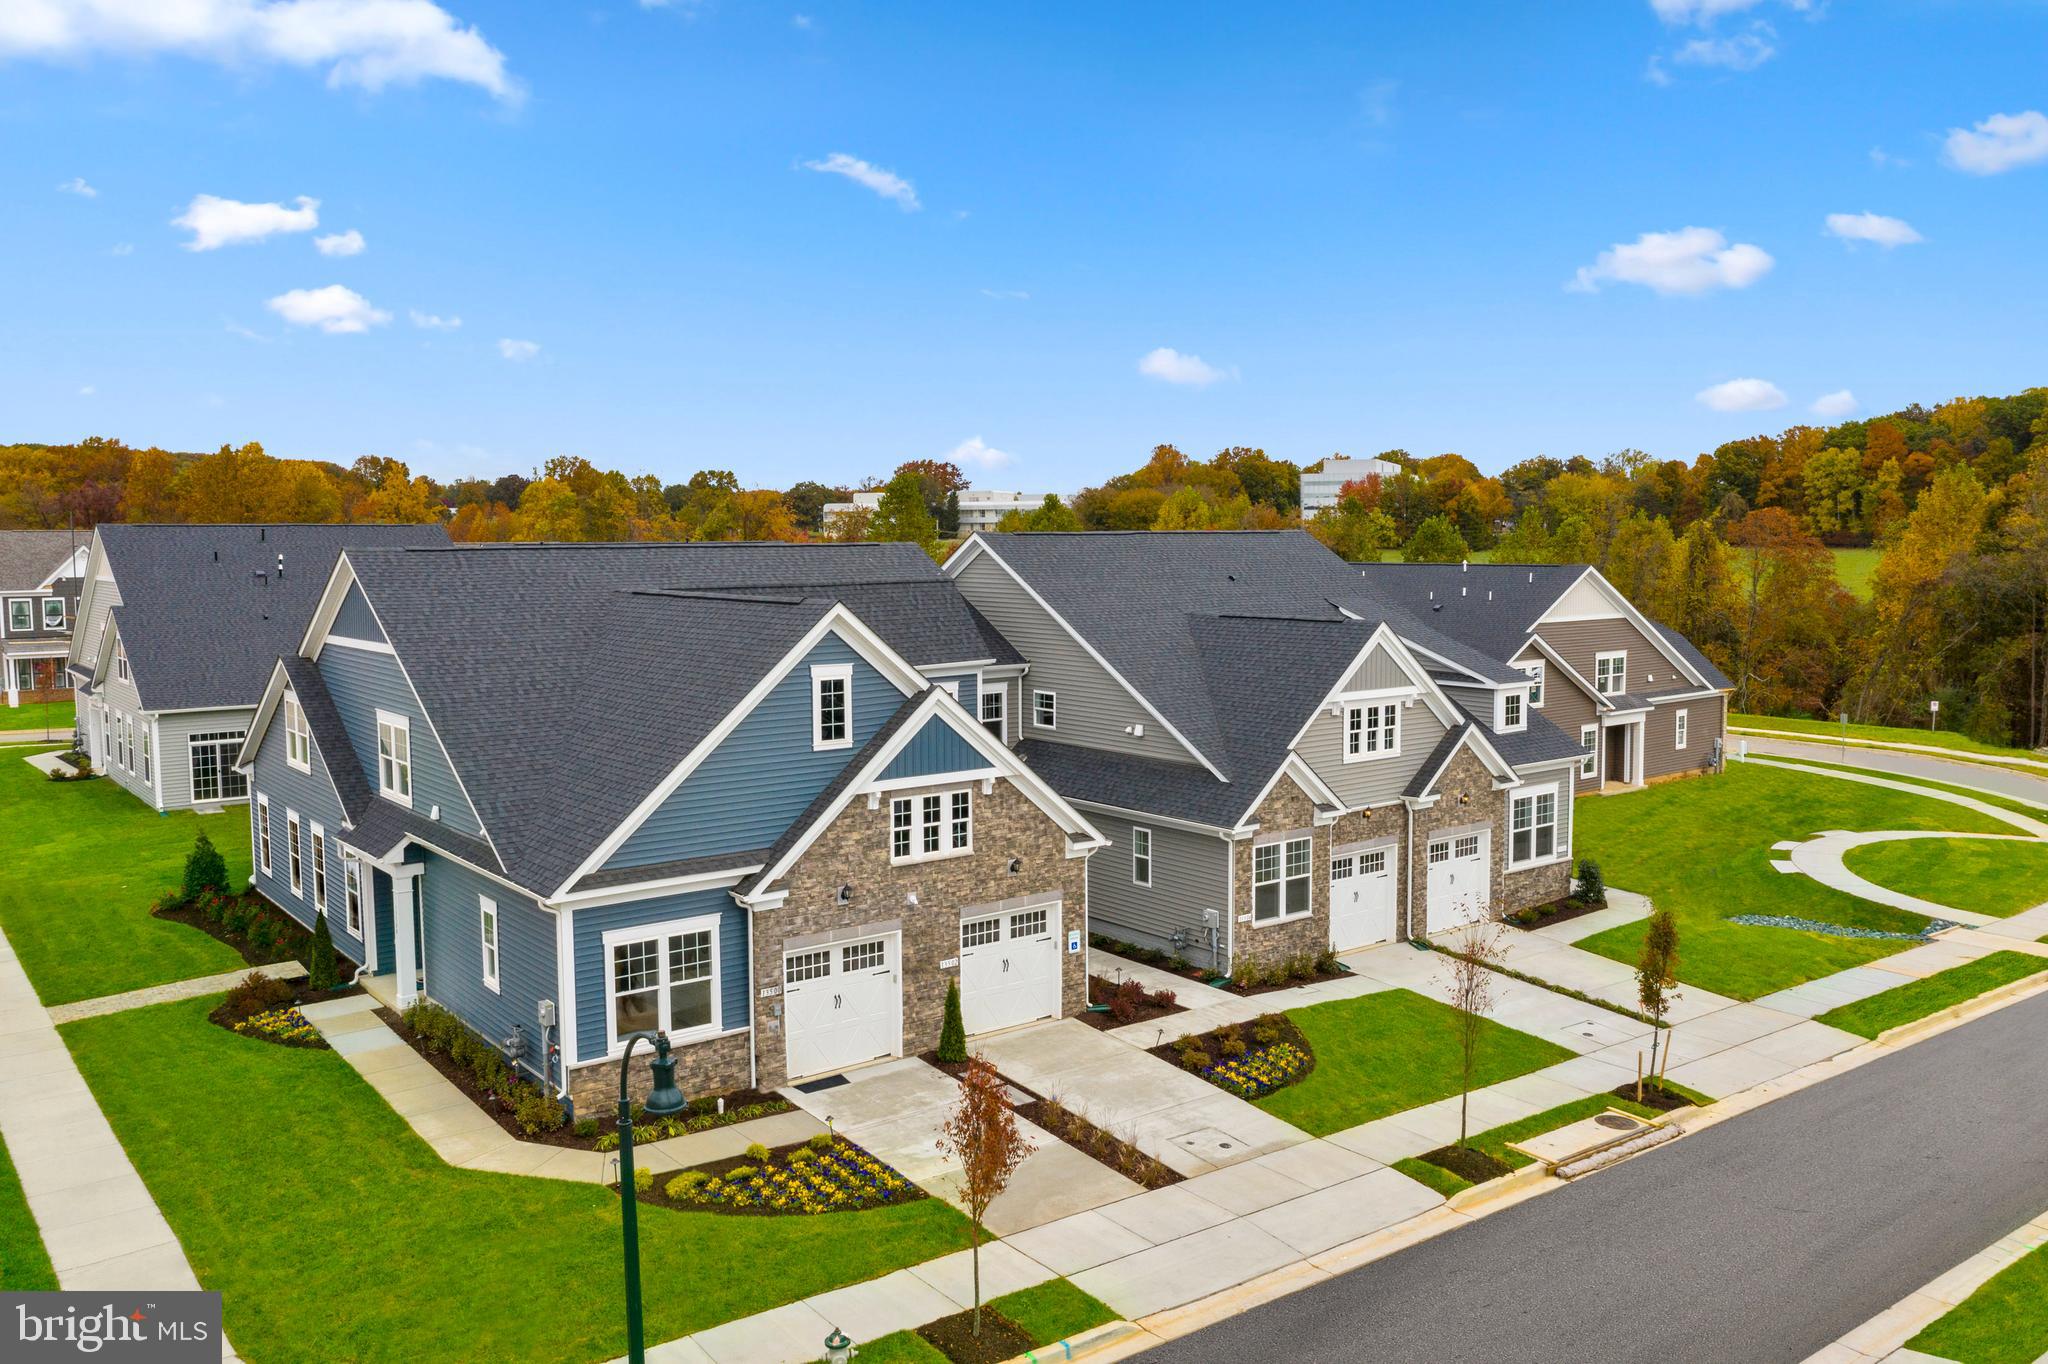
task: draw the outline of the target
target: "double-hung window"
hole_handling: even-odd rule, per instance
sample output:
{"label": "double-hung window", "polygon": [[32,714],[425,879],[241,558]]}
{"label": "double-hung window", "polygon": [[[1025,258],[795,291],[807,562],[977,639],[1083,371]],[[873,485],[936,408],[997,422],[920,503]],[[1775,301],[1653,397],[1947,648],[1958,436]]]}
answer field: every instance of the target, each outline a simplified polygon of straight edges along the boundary
{"label": "double-hung window", "polygon": [[11,633],[21,634],[30,632],[33,628],[32,600],[24,598],[9,600],[9,629]]}
{"label": "double-hung window", "polygon": [[313,897],[316,915],[324,915],[327,907],[327,888],[325,840],[324,829],[320,824],[314,823],[309,828],[311,851]]}
{"label": "double-hung window", "polygon": [[286,758],[289,766],[303,772],[310,772],[310,732],[302,709],[294,694],[287,692],[283,698],[286,740]]}
{"label": "double-hung window", "polygon": [[1382,703],[1354,704],[1347,706],[1344,713],[1343,757],[1346,763],[1396,755],[1399,751],[1399,728],[1400,704],[1396,700]]}
{"label": "double-hung window", "polygon": [[1133,826],[1132,831],[1132,872],[1133,884],[1151,887],[1153,878],[1152,833],[1150,829]]}
{"label": "double-hung window", "polygon": [[343,852],[345,916],[346,925],[349,932],[360,940],[363,936],[362,907],[362,885],[360,861],[354,854]]}
{"label": "double-hung window", "polygon": [[258,794],[255,802],[257,833],[258,864],[265,875],[272,874],[271,836],[269,815],[270,807],[267,795]]}
{"label": "double-hung window", "polygon": [[1258,845],[1253,848],[1254,922],[1269,922],[1306,915],[1310,912],[1312,840],[1310,836],[1304,836]]}
{"label": "double-hung window", "polygon": [[412,804],[412,767],[410,755],[409,722],[406,717],[380,710],[377,715],[379,794],[409,808]]}
{"label": "double-hung window", "polygon": [[303,897],[301,827],[298,812],[287,810],[288,868],[290,885],[294,894]]}
{"label": "double-hung window", "polygon": [[1525,793],[1517,793],[1511,797],[1511,823],[1510,866],[1520,866],[1555,860],[1557,853],[1557,791],[1554,785]]}
{"label": "double-hung window", "polygon": [[[609,1048],[615,1050],[632,1033],[662,1031],[673,1037],[716,1033],[720,1025],[720,1005],[716,983],[718,954],[716,920],[702,919],[611,931],[604,935],[611,998],[607,1018]],[[495,950],[495,917],[492,913],[490,943]],[[495,972],[495,956],[486,959]]]}
{"label": "double-hung window", "polygon": [[1627,675],[1627,655],[1625,651],[1597,654],[1595,661],[1595,688],[1603,695],[1617,695],[1626,691]]}
{"label": "double-hung window", "polygon": [[1057,711],[1057,693],[1049,690],[1033,690],[1033,723],[1036,728],[1056,729]]}
{"label": "double-hung window", "polygon": [[984,728],[1002,743],[1007,743],[1006,724],[1006,691],[1001,685],[981,692],[979,696],[980,720]]}
{"label": "double-hung window", "polygon": [[949,791],[896,797],[891,800],[890,827],[890,858],[893,863],[914,862],[964,854],[972,851],[972,797],[968,788]]}
{"label": "double-hung window", "polygon": [[66,616],[65,602],[62,597],[44,597],[41,608],[42,626],[44,630],[60,630],[64,628]]}
{"label": "double-hung window", "polygon": [[116,676],[120,681],[130,681],[130,671],[124,645],[117,637],[115,651]]}
{"label": "double-hung window", "polygon": [[1596,775],[1597,763],[1598,725],[1584,725],[1580,732],[1580,746],[1582,750],[1579,771],[1582,778],[1592,778]]}
{"label": "double-hung window", "polygon": [[482,983],[495,994],[500,990],[499,919],[496,903],[489,898],[480,896],[480,935]]}
{"label": "double-hung window", "polygon": [[1680,709],[1675,714],[1675,736],[1674,747],[1678,750],[1683,750],[1687,748],[1688,740],[1688,710]]}
{"label": "double-hung window", "polygon": [[1528,695],[1528,705],[1532,708],[1541,709],[1544,703],[1545,667],[1542,661],[1515,665],[1531,679]]}
{"label": "double-hung window", "polygon": [[813,701],[813,750],[822,750],[851,747],[851,666],[845,664],[815,665],[811,670]]}
{"label": "double-hung window", "polygon": [[[151,784],[153,763],[152,726],[146,722],[141,728],[141,779],[146,784]],[[1682,743],[1678,746],[1683,747]]]}

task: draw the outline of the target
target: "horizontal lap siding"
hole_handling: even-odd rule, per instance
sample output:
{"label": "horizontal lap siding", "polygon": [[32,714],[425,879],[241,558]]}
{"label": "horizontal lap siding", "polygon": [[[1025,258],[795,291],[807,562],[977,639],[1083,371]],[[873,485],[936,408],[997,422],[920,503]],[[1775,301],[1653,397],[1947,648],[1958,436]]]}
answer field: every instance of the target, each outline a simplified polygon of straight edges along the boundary
{"label": "horizontal lap siding", "polygon": [[438,806],[442,823],[471,836],[482,834],[480,822],[463,794],[444,750],[393,655],[330,644],[321,649],[318,665],[363,769],[375,790],[378,770],[377,710],[384,710],[407,718],[413,783],[412,809],[425,816]]}
{"label": "horizontal lap siding", "polygon": [[252,707],[225,710],[163,714],[158,718],[157,773],[164,809],[185,808],[193,803],[189,739],[194,735],[204,733],[246,733],[255,716]]}
{"label": "horizontal lap siding", "polygon": [[972,715],[979,716],[977,697],[979,684],[978,674],[969,672],[956,674],[948,673],[932,674],[930,680],[936,685],[941,684],[957,687],[959,702]]}
{"label": "horizontal lap siding", "polygon": [[1619,617],[1611,619],[1539,623],[1538,634],[1591,684],[1597,682],[1596,655],[1624,650],[1627,654],[1626,690],[1637,693],[1668,688],[1687,679],[1666,657],[1659,647],[1628,621]]}
{"label": "horizontal lap siding", "polygon": [[[609,868],[643,866],[698,856],[769,847],[902,705],[905,696],[836,635],[827,635],[761,702],[647,819],[604,865]],[[843,748],[813,750],[812,665],[852,665],[851,744]]]}
{"label": "horizontal lap siding", "polygon": [[[1544,704],[1534,710],[1559,728],[1576,744],[1583,726],[1598,723],[1595,702],[1555,664],[1544,659]],[[1578,779],[1583,787],[1593,788],[1599,786],[1599,771],[1597,765],[1593,777]]]}
{"label": "horizontal lap siding", "polygon": [[606,1052],[609,968],[603,949],[603,934],[610,930],[713,915],[719,918],[720,1015],[724,1030],[745,1027],[749,1019],[748,964],[750,949],[748,916],[732,899],[728,888],[716,888],[575,911],[573,919],[578,1061],[602,1060]]}
{"label": "horizontal lap siding", "polygon": [[[1011,713],[1012,738],[1052,738],[1128,754],[1188,763],[1196,760],[1138,701],[1022,588],[1008,572],[984,553],[960,571],[954,580],[966,596],[1031,663],[1030,672],[1024,677],[1020,705]],[[1031,691],[1050,690],[1058,694],[1055,729],[1040,729],[1031,724]],[[1134,738],[1125,730],[1136,723],[1145,726],[1145,738]]]}
{"label": "horizontal lap siding", "polygon": [[987,768],[989,763],[982,753],[945,722],[934,717],[927,720],[921,729],[882,773],[882,780],[935,776]]}
{"label": "horizontal lap siding", "polygon": [[1427,706],[1418,701],[1401,709],[1399,752],[1395,756],[1348,763],[1343,761],[1343,715],[1320,711],[1295,749],[1316,773],[1352,810],[1397,800],[1441,740],[1447,729]]}
{"label": "horizontal lap siding", "polygon": [[377,642],[388,642],[376,620],[359,584],[352,584],[347,593],[330,628],[329,634]]}
{"label": "horizontal lap siding", "polygon": [[[1088,861],[1088,914],[1091,931],[1153,947],[1171,949],[1174,932],[1184,932],[1183,954],[1204,965],[1207,934],[1202,910],[1215,909],[1224,946],[1218,950],[1227,952],[1229,847],[1220,837],[1153,825],[1085,808],[1083,812],[1112,845],[1095,853]],[[1132,881],[1132,825],[1152,828],[1153,864],[1151,887],[1138,886]]]}
{"label": "horizontal lap siding", "polygon": [[[294,770],[286,760],[286,734],[281,703],[279,711],[265,731],[250,774],[252,833],[259,815],[255,795],[268,797],[273,869],[266,877],[253,838],[251,848],[257,889],[309,928],[314,922],[311,827],[316,821],[322,826],[327,858],[327,913],[330,932],[339,953],[360,964],[366,951],[362,939],[347,929],[345,890],[338,835],[342,832],[343,817],[317,743],[311,743],[311,773]],[[299,812],[304,840],[303,898],[293,895],[290,884],[287,833],[288,810]],[[364,914],[370,913],[365,884]],[[362,876],[367,884],[369,869],[365,865]]]}
{"label": "horizontal lap siding", "polygon": [[[556,928],[554,917],[517,892],[422,847],[413,858],[425,868],[420,880],[424,895],[423,926],[426,994],[495,1045],[521,1027],[525,1040],[520,1062],[536,1075],[545,1075],[545,1045],[537,1020],[537,1003],[557,995]],[[494,900],[498,912],[500,989],[494,993],[484,985],[480,896]]]}
{"label": "horizontal lap siding", "polygon": [[[1657,704],[1645,721],[1645,776],[1649,778],[1710,769],[1712,765],[1715,739],[1723,735],[1725,698],[1717,694],[1688,701]],[[1688,745],[1683,751],[1676,748],[1676,713],[1682,709],[1688,711]]]}

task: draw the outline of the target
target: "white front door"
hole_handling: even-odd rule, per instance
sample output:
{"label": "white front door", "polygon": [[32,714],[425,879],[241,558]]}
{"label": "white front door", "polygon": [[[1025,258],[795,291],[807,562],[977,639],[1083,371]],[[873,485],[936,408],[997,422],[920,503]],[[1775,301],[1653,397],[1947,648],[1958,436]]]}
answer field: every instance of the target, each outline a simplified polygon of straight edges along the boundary
{"label": "white front door", "polygon": [[1396,935],[1396,914],[1395,879],[1388,848],[1334,856],[1331,865],[1331,948],[1340,952],[1393,940]]}
{"label": "white front door", "polygon": [[1056,904],[963,919],[961,930],[960,973],[963,1019],[967,1033],[978,1034],[1061,1014],[1060,906]]}
{"label": "white front door", "polygon": [[792,1079],[838,1071],[864,1062],[901,1053],[898,935],[890,934],[876,938],[787,953],[783,967],[787,1070]]}
{"label": "white front door", "polygon": [[1427,928],[1433,932],[1459,927],[1483,918],[1490,901],[1490,863],[1487,834],[1471,833],[1432,840],[1427,847]]}

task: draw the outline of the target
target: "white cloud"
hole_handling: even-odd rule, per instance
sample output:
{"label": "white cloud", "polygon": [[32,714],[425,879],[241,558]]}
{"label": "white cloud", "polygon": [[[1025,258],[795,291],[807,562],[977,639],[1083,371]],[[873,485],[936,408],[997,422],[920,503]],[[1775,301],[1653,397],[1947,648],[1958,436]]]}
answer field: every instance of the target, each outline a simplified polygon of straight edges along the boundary
{"label": "white cloud", "polygon": [[109,254],[118,257],[125,257],[133,254],[135,248],[132,243],[118,243],[109,250]]}
{"label": "white cloud", "polygon": [[506,72],[504,55],[487,43],[475,26],[465,26],[430,0],[69,0],[12,0],[0,8],[0,54],[68,61],[103,53],[127,56],[178,55],[236,67],[265,62],[325,70],[329,87],[355,86],[371,91],[438,78],[475,85],[506,101],[518,100],[522,90]]}
{"label": "white cloud", "polygon": [[1704,37],[1692,39],[1678,48],[1672,55],[1674,61],[1688,65],[1716,67],[1737,71],[1750,71],[1759,67],[1776,55],[1775,33],[1768,24],[1759,22],[1746,32],[1728,37]]}
{"label": "white cloud", "polygon": [[1398,80],[1383,78],[1370,83],[1360,91],[1359,97],[1361,117],[1367,126],[1375,128],[1384,128],[1393,122],[1395,111],[1395,100],[1400,89]]}
{"label": "white cloud", "polygon": [[78,395],[82,397],[88,397],[93,395],[96,391],[94,385],[83,385],[78,390]]}
{"label": "white cloud", "polygon": [[1224,370],[1209,364],[1196,355],[1182,353],[1168,347],[1159,347],[1141,357],[1137,366],[1139,373],[1175,385],[1205,386],[1227,377],[1235,377],[1236,370]]}
{"label": "white cloud", "polygon": [[1841,420],[1854,414],[1861,405],[1850,390],[1842,389],[1821,396],[1812,403],[1811,410],[1815,415],[1832,420]]}
{"label": "white cloud", "polygon": [[1769,381],[1753,378],[1738,378],[1707,388],[1696,394],[1696,400],[1715,411],[1724,412],[1746,412],[1772,410],[1785,406],[1788,400],[1783,391]]}
{"label": "white cloud", "polygon": [[1653,53],[1647,62],[1643,78],[1648,82],[1659,87],[1668,87],[1673,82],[1670,74],[1664,69],[1660,55]]}
{"label": "white cloud", "polygon": [[1726,14],[1743,12],[1757,6],[1762,0],[1651,0],[1651,8],[1663,22],[1674,25],[1687,24],[1707,24]]}
{"label": "white cloud", "polygon": [[814,26],[814,20],[812,16],[801,13],[792,15],[791,22],[792,26],[800,30],[811,30]]}
{"label": "white cloud", "polygon": [[1871,163],[1880,169],[1909,167],[1912,163],[1908,160],[1889,153],[1882,146],[1873,146],[1868,153]]}
{"label": "white cloud", "polygon": [[88,183],[81,177],[74,177],[56,186],[59,192],[67,193],[87,198],[97,198],[99,191]]}
{"label": "white cloud", "polygon": [[462,319],[458,316],[442,316],[423,312],[417,309],[409,309],[409,318],[416,328],[431,330],[454,330],[461,327]]}
{"label": "white cloud", "polygon": [[1905,220],[1865,211],[1859,214],[1837,213],[1826,215],[1826,228],[1830,234],[1847,241],[1866,241],[1888,248],[1923,242],[1924,238]]}
{"label": "white cloud", "polygon": [[502,357],[509,361],[518,362],[526,362],[536,357],[541,349],[538,343],[530,340],[504,338],[497,341],[497,347]]}
{"label": "white cloud", "polygon": [[1775,265],[1772,257],[1755,244],[1729,244],[1721,232],[1704,227],[1687,227],[1674,232],[1647,232],[1632,243],[1619,243],[1601,252],[1592,266],[1581,267],[1566,288],[1579,292],[1594,292],[1605,282],[1639,284],[1661,294],[1697,295],[1718,288],[1745,288],[1761,279]]}
{"label": "white cloud", "polygon": [[244,325],[231,319],[227,319],[224,324],[227,331],[231,334],[246,340],[262,344],[269,344],[274,338],[263,335]]}
{"label": "white cloud", "polygon": [[805,168],[822,173],[840,175],[869,189],[881,197],[897,202],[905,212],[916,211],[922,207],[912,183],[892,172],[845,153],[835,152],[825,158],[802,163]]}
{"label": "white cloud", "polygon": [[318,226],[318,200],[299,195],[292,209],[278,203],[247,203],[206,194],[195,195],[184,214],[170,221],[172,226],[188,229],[195,235],[183,246],[190,251],[214,250],[222,246],[260,242],[277,233],[310,231]]}
{"label": "white cloud", "polygon": [[977,434],[955,446],[943,457],[945,461],[964,466],[970,466],[993,470],[1011,464],[1013,456],[1008,452],[989,445]]}
{"label": "white cloud", "polygon": [[980,291],[983,296],[991,299],[1017,301],[1028,300],[1031,296],[1029,291],[1012,289],[993,289],[984,287]]}
{"label": "white cloud", "polygon": [[351,229],[346,232],[316,237],[313,244],[322,255],[333,257],[347,257],[359,254],[366,248],[366,242],[359,230]]}
{"label": "white cloud", "polygon": [[330,334],[360,333],[390,320],[391,314],[374,307],[361,295],[343,285],[335,284],[316,289],[296,289],[270,299],[266,305],[291,325],[314,326]]}
{"label": "white cloud", "polygon": [[1943,159],[1950,167],[1973,175],[1988,176],[2048,159],[2048,116],[2035,109],[2016,114],[1995,114],[1977,123],[1972,130],[1951,129],[1944,142]]}

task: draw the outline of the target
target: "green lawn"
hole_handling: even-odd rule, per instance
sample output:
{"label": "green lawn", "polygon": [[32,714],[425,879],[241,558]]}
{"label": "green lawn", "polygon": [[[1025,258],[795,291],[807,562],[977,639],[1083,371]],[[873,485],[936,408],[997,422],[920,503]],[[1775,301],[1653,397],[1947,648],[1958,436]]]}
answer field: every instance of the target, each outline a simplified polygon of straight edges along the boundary
{"label": "green lawn", "polygon": [[1986,804],[2038,819],[2048,815],[2048,805],[1978,788],[1953,784],[1911,775],[1880,772],[1850,764],[1802,757],[1779,759],[1773,761],[1797,762],[1801,765],[1825,770],[1875,776],[1970,798]]}
{"label": "green lawn", "polygon": [[[1613,1109],[1648,1119],[1659,1115],[1656,1109],[1610,1095],[1597,1094],[1473,1135],[1466,1144],[1518,1169],[1533,1163],[1533,1158],[1509,1147],[1509,1143],[1523,1141]],[[1457,1174],[1419,1158],[1409,1158],[1395,1163],[1394,1168],[1447,1196],[1474,1186]]]}
{"label": "green lawn", "polygon": [[56,1291],[58,1283],[5,1146],[0,1144],[0,1292]]}
{"label": "green lawn", "polygon": [[[1395,989],[1288,1011],[1288,1015],[1311,1045],[1317,1064],[1307,1079],[1257,1100],[1258,1106],[1318,1137],[1458,1094],[1461,1080],[1455,1009],[1411,991]],[[1479,1048],[1475,1089],[1571,1059],[1573,1053],[1547,1041],[1487,1020]]]}
{"label": "green lawn", "polygon": [[[1848,738],[1884,743],[1924,745],[1949,750],[1957,753],[2026,758],[2042,761],[2044,756],[2025,749],[1985,743],[1962,734],[1946,730],[1929,730],[1923,727],[1900,727],[1851,723],[1845,728]],[[1804,717],[1785,717],[1730,713],[1728,725],[1837,739],[1846,732],[1840,722]]]}
{"label": "green lawn", "polygon": [[247,815],[239,806],[205,818],[188,812],[160,815],[108,779],[74,783],[51,783],[12,749],[0,756],[0,862],[0,923],[45,1006],[233,970],[243,963],[234,950],[191,927],[152,918],[147,909],[162,892],[177,885],[186,853],[203,827],[225,857],[231,886],[243,884],[251,872]]}
{"label": "green lawn", "polygon": [[[1053,1279],[1039,1286],[988,1300],[983,1306],[996,1311],[1022,1328],[1038,1347],[1053,1345],[1117,1318],[1116,1312],[1064,1279]],[[871,1343],[856,1342],[861,1364],[947,1364],[947,1357],[912,1329],[889,1333]]]}
{"label": "green lawn", "polygon": [[[1823,922],[1913,933],[1925,926],[1924,918],[1858,899],[1772,867],[1774,842],[1829,830],[1920,829],[1963,832],[2010,832],[2010,827],[1986,814],[1903,792],[1760,764],[1731,763],[1721,776],[1660,784],[1644,790],[1576,803],[1575,852],[1599,862],[1610,885],[1645,894],[1678,915],[1681,981],[1745,1001],[1910,947],[1905,941],[1846,938],[1792,929],[1728,923],[1727,917],[1743,913],[1793,915]],[[1581,940],[1577,946],[1632,965],[1639,956],[1644,926],[1625,924]]]}
{"label": "green lawn", "polygon": [[2015,951],[1997,951],[1977,960],[1897,987],[1820,1015],[1815,1021],[1873,1039],[1886,1030],[1939,1012],[1996,988],[2048,970],[2048,958]]}
{"label": "green lawn", "polygon": [[1844,590],[1860,600],[1868,601],[1872,594],[1872,578],[1883,551],[1874,547],[1845,547],[1832,549],[1837,578]]}
{"label": "green lawn", "polygon": [[1907,1343],[1910,1349],[1965,1364],[2031,1364],[2048,1350],[2048,1247],[2037,1248],[2002,1271]]}
{"label": "green lawn", "polygon": [[[326,1360],[578,1361],[611,1359],[625,1350],[617,1196],[597,1186],[462,1170],[446,1166],[341,1058],[328,1051],[287,1049],[236,1036],[205,1021],[212,998],[151,1007],[67,1024],[61,1031],[114,1129],[181,1241],[204,1287],[224,1293],[225,1327],[243,1357],[260,1363],[304,1360],[311,1340]],[[728,1216],[642,1207],[639,1218],[649,1342],[661,1341],[945,1254],[966,1244],[966,1220],[938,1199],[896,1207],[807,1218]]]}
{"label": "green lawn", "polygon": [[31,730],[43,731],[68,740],[76,730],[76,706],[69,698],[61,701],[24,701],[13,709],[0,704],[0,733]]}
{"label": "green lawn", "polygon": [[2048,901],[2048,841],[1955,839],[1915,839],[1865,845],[1848,851],[1843,861],[1849,870],[1881,886],[1957,908],[2003,918]]}

